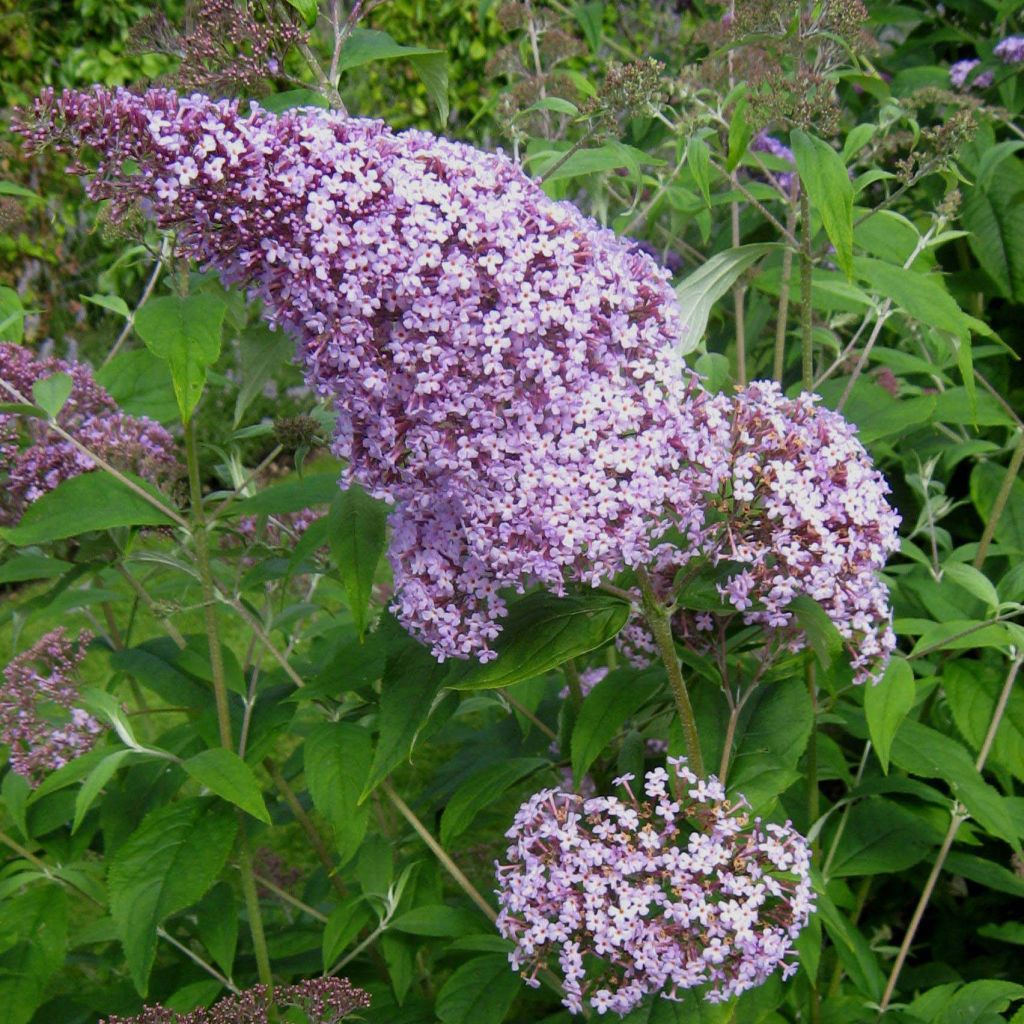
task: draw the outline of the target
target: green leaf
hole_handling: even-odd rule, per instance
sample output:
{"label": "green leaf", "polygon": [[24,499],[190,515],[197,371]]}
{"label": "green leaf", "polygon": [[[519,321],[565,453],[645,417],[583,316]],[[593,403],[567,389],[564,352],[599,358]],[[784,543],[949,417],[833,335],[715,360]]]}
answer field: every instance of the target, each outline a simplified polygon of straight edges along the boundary
{"label": "green leaf", "polygon": [[67,892],[59,885],[49,884],[34,887],[0,904],[0,977],[0,1003],[4,1024],[28,1024],[37,1009],[51,994],[50,981],[63,964],[67,948],[69,907]]}
{"label": "green leaf", "polygon": [[571,748],[572,768],[577,785],[595,761],[608,746],[612,739],[632,716],[657,693],[663,681],[663,673],[658,669],[638,675],[633,670],[623,669],[609,674],[594,687],[585,699],[579,713],[572,733]]}
{"label": "green leaf", "polygon": [[545,185],[562,180],[624,168],[637,169],[641,163],[650,163],[653,159],[645,152],[623,144],[609,142],[600,146],[578,150],[562,162],[566,152],[547,150],[531,154],[527,160],[533,165],[533,173],[544,180]]}
{"label": "green leaf", "polygon": [[972,331],[985,335],[993,334],[988,325],[964,312],[947,290],[941,278],[933,274],[923,274],[874,259],[863,257],[856,260],[857,276],[868,283],[871,288],[894,302],[899,309],[915,320],[951,333],[967,343]]}
{"label": "green leaf", "polygon": [[304,510],[314,505],[330,503],[338,493],[338,473],[333,471],[292,477],[264,489],[252,497],[237,501],[234,506],[235,515],[275,515]]}
{"label": "green leaf", "polygon": [[84,295],[80,296],[83,300],[113,312],[127,319],[131,318],[131,312],[126,302],[120,297],[116,295],[93,294],[89,296]]}
{"label": "green leaf", "polygon": [[51,419],[55,419],[69,398],[73,387],[73,381],[71,375],[65,372],[57,372],[48,377],[36,380],[32,385],[32,395],[37,405],[44,410]]}
{"label": "green leaf", "polygon": [[853,926],[825,893],[818,893],[816,897],[818,914],[835,948],[840,961],[847,974],[860,991],[876,1003],[881,999],[885,985],[885,978],[872,950],[867,941],[854,925]]}
{"label": "green leaf", "polygon": [[361,801],[398,765],[408,759],[417,737],[426,724],[433,710],[443,698],[439,692],[448,668],[435,661],[428,649],[410,640],[389,651],[381,683],[379,735],[369,778],[360,797]]}
{"label": "green leaf", "polygon": [[693,135],[689,141],[686,152],[686,165],[690,170],[696,184],[704,198],[706,204],[710,207],[710,151],[705,141],[699,135]]}
{"label": "green leaf", "polygon": [[442,845],[447,846],[470,826],[478,813],[496,800],[508,789],[541,768],[549,766],[550,762],[540,758],[511,758],[483,768],[465,779],[447,802],[441,821],[440,836]]}
{"label": "green leaf", "polygon": [[76,832],[95,799],[117,771],[121,764],[135,752],[131,750],[117,750],[102,759],[85,779],[76,796],[72,833]]}
{"label": "green leaf", "polygon": [[600,49],[603,32],[603,23],[605,4],[602,0],[591,0],[591,2],[574,4],[573,13],[586,39],[591,52],[596,55]]}
{"label": "green leaf", "polygon": [[0,584],[33,580],[52,579],[60,576],[73,567],[71,563],[58,559],[36,554],[21,554],[8,558],[0,567]]}
{"label": "green leaf", "polygon": [[791,131],[791,144],[799,176],[812,206],[820,216],[826,232],[836,251],[836,261],[849,279],[853,277],[853,187],[842,158],[829,144],[798,129]]}
{"label": "green leaf", "polygon": [[[17,525],[13,527],[0,527],[0,538],[17,547],[47,543],[93,531],[130,526],[170,526],[174,521],[116,479],[103,471],[92,471],[66,480],[31,504]],[[152,485],[137,478],[132,478],[134,482],[162,502],[167,502]]]}
{"label": "green leaf", "polygon": [[945,1002],[938,1017],[934,1018],[935,1024],[984,1024],[991,1019],[991,1015],[999,1014],[1006,1010],[1012,1002],[1024,998],[1024,986],[1010,981],[988,979],[967,983]]}
{"label": "green leaf", "polygon": [[457,663],[444,683],[450,688],[467,690],[505,687],[550,671],[570,659],[595,649],[614,637],[625,624],[629,615],[629,605],[619,599],[596,593],[561,598],[538,590],[510,604],[503,631],[494,646],[499,657],[487,663],[468,661]]}
{"label": "green leaf", "polygon": [[951,581],[962,587],[969,593],[984,603],[988,611],[993,614],[997,612],[1000,602],[995,585],[981,572],[970,564],[956,562],[947,562],[943,567],[943,579]]}
{"label": "green leaf", "polygon": [[312,28],[316,24],[319,8],[319,0],[285,0],[289,5],[299,13],[307,28]]}
{"label": "green leaf", "polygon": [[[947,662],[942,672],[942,685],[957,728],[972,749],[979,752],[988,732],[1004,681],[983,663],[972,661]],[[1011,692],[991,749],[991,759],[1024,782],[1024,693],[1016,686]]]}
{"label": "green leaf", "polygon": [[189,775],[213,793],[240,808],[266,824],[270,824],[270,819],[259,784],[251,768],[234,751],[219,747],[205,750],[185,761],[182,766]]}
{"label": "green leaf", "polygon": [[36,193],[24,187],[12,182],[4,180],[0,180],[0,195],[7,195],[25,199],[39,203],[44,202],[43,198]]}
{"label": "green leaf", "polygon": [[823,669],[828,670],[843,648],[842,636],[824,609],[813,599],[805,595],[800,595],[792,600],[786,607],[786,611],[791,611],[805,634],[816,657]]}
{"label": "green leaf", "polygon": [[346,490],[336,494],[328,517],[330,549],[345,588],[357,632],[362,638],[369,619],[369,606],[373,584],[378,564],[386,548],[387,507],[385,503],[372,498],[354,481]]}
{"label": "green leaf", "polygon": [[1001,865],[977,856],[954,850],[947,857],[946,868],[950,873],[958,875],[997,891],[1006,893],[1019,898],[1024,896],[1024,880],[1012,871]]}
{"label": "green leaf", "polygon": [[922,860],[932,846],[928,833],[919,817],[891,801],[876,796],[854,803],[846,819],[846,824],[829,871],[829,877],[850,877],[892,873],[906,869]]}
{"label": "green leaf", "polygon": [[[1017,476],[1013,481],[1008,499],[995,529],[995,539],[1017,553],[1024,553],[1024,482]],[[972,470],[970,482],[971,500],[982,519],[987,524],[1006,472],[1005,468],[991,462],[979,462]]]}
{"label": "green leaf", "polygon": [[888,773],[890,751],[893,738],[914,703],[916,690],[912,668],[903,658],[894,657],[890,662],[881,681],[875,685],[867,685],[864,694],[865,712],[871,740],[884,771]]}
{"label": "green leaf", "polygon": [[285,331],[271,331],[263,323],[246,328],[239,337],[239,364],[242,369],[242,382],[236,399],[234,411],[234,427],[238,427],[247,408],[257,396],[261,394],[265,385],[277,371],[294,357],[296,343]]}
{"label": "green leaf", "polygon": [[447,54],[439,52],[419,55],[410,55],[409,60],[423,84],[429,98],[436,110],[441,126],[446,125],[450,115],[448,59]]}
{"label": "green leaf", "polygon": [[0,342],[11,342],[19,345],[24,339],[24,320],[26,311],[17,292],[6,286],[0,286]]}
{"label": "green leaf", "polygon": [[477,932],[481,925],[481,915],[464,909],[441,905],[417,907],[393,919],[389,927],[395,930],[414,935],[440,937],[459,937]]}
{"label": "green leaf", "polygon": [[728,129],[728,149],[726,165],[726,170],[732,172],[739,164],[747,150],[754,133],[754,128],[747,116],[748,104],[744,97],[735,105]]}
{"label": "green leaf", "polygon": [[716,302],[730,290],[740,275],[764,255],[780,248],[777,243],[757,243],[731,248],[715,255],[679,283],[675,289],[681,311],[681,337],[680,354],[685,355],[698,347],[702,340],[712,308]]}
{"label": "green leaf", "polygon": [[119,848],[111,861],[108,878],[111,914],[116,923],[132,978],[140,995],[146,996],[156,948],[156,928],[168,917],[199,901],[221,873],[235,840],[239,820],[234,813],[213,801],[189,799],[156,809],[146,816],[140,826]]}
{"label": "green leaf", "polygon": [[[987,185],[982,183],[983,174],[979,173],[977,185],[966,189],[961,214],[961,223],[970,233],[968,241],[975,258],[994,283],[1003,297],[1024,301],[1024,205],[1020,202],[1024,189],[1024,167],[1018,159],[1008,159],[993,168]],[[998,145],[989,152],[998,152]],[[985,165],[986,153],[981,163]]]}
{"label": "green leaf", "polygon": [[377,61],[418,56],[445,54],[444,50],[429,47],[407,46],[398,43],[385,31],[357,28],[351,33],[342,50],[338,70],[342,72]]}
{"label": "green leaf", "polygon": [[333,830],[341,866],[347,863],[357,851],[365,835],[371,809],[369,803],[360,804],[360,799],[369,776],[373,751],[370,735],[365,729],[351,722],[325,722],[315,727],[306,739],[304,757],[306,784],[315,807],[327,819]]}
{"label": "green leaf", "polygon": [[438,1019],[445,1024],[500,1024],[519,991],[521,983],[517,974],[511,969],[505,956],[495,954],[475,958],[460,966],[446,982],[438,994],[436,1008]]}
{"label": "green leaf", "polygon": [[197,910],[197,926],[200,939],[214,961],[228,977],[232,976],[239,931],[239,919],[234,891],[231,885],[226,882],[218,882],[203,898]]}
{"label": "green leaf", "polygon": [[220,353],[222,324],[228,306],[219,298],[206,292],[185,296],[165,296],[149,300],[135,315],[135,330],[153,354],[168,362],[182,420],[188,422],[200,398],[206,378],[207,368],[215,363]]}
{"label": "green leaf", "polygon": [[119,353],[108,363],[95,372],[95,380],[105,388],[124,411],[136,416],[146,416],[161,423],[171,423],[178,418],[178,409],[168,364],[155,356],[146,347]]}
{"label": "green leaf", "polygon": [[328,971],[361,930],[371,920],[372,914],[362,894],[351,897],[336,907],[329,916],[323,930],[321,949],[324,971]]}

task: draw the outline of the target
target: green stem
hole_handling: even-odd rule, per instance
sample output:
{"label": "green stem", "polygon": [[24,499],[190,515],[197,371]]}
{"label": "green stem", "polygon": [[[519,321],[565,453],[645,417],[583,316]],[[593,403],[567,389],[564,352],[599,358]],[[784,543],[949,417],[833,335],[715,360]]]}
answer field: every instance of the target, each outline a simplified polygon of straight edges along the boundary
{"label": "green stem", "polygon": [[643,608],[645,617],[667,671],[669,683],[674,697],[682,728],[690,767],[702,779],[705,773],[696,720],[675,646],[668,612],[657,599],[649,578],[644,570],[638,570],[638,578],[643,595]]}
{"label": "green stem", "polygon": [[998,524],[1004,512],[1014,484],[1024,461],[1024,431],[1019,436],[1018,441],[1004,476],[984,529],[972,567],[980,570],[984,564]]}
{"label": "green stem", "polygon": [[258,974],[261,984],[266,986],[271,1023],[278,1019],[273,996],[273,978],[253,869],[250,843],[242,813],[239,812],[240,823],[239,860],[241,883],[257,965]]}
{"label": "green stem", "polygon": [[806,189],[802,189],[800,197],[801,238],[800,256],[801,288],[800,318],[801,323],[802,373],[802,383],[805,390],[812,390],[814,381],[813,366],[812,306],[812,279],[813,261],[811,243],[810,209]]}
{"label": "green stem", "polygon": [[566,678],[572,704],[574,711],[578,714],[584,699],[581,680],[574,659],[569,659],[562,667]]}
{"label": "green stem", "polygon": [[[194,421],[190,418],[184,425],[193,537],[195,546],[196,564],[202,587],[204,617],[221,746],[233,752],[233,741],[222,649],[220,643],[215,600],[216,592],[209,554],[209,538],[204,511]],[[239,862],[241,881],[260,982],[266,987],[270,1022],[276,1022],[278,1017],[273,995],[273,978],[253,872],[251,852],[243,813],[239,812],[240,827]]]}
{"label": "green stem", "polygon": [[[787,245],[783,255],[781,285],[778,314],[776,325],[773,360],[773,379],[781,383],[785,368],[785,344],[787,329],[791,287],[790,282],[793,259],[793,249]],[[792,235],[795,229],[796,203],[791,199],[787,220],[787,228]]]}
{"label": "green stem", "polygon": [[205,628],[208,640],[212,679],[221,744],[228,749],[233,749],[233,745],[228,697],[216,615],[215,590],[209,555],[209,540],[204,513],[194,423],[190,418],[184,429],[193,526],[192,533],[194,539],[197,567],[201,582]]}

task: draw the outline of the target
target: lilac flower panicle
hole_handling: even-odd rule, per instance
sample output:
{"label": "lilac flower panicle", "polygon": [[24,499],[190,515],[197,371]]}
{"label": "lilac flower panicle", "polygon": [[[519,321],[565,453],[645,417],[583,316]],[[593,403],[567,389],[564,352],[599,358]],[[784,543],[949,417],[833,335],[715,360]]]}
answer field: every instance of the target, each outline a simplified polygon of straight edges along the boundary
{"label": "lilac flower panicle", "polygon": [[779,825],[749,817],[742,800],[730,805],[717,779],[698,780],[681,759],[669,759],[670,772],[660,767],[646,773],[642,786],[635,788],[632,774],[615,780],[627,796],[585,798],[556,790],[542,790],[522,805],[507,836],[511,841],[504,864],[497,864],[500,933],[516,945],[508,960],[532,987],[539,986],[538,972],[545,967],[559,974],[565,990],[564,1005],[575,1014],[588,1005],[599,1013],[627,1014],[649,995],[678,1000],[681,991],[703,985],[709,1002],[725,1001],[765,981],[778,968],[786,978],[797,971],[793,943],[813,911],[809,845],[789,824]]}
{"label": "lilac flower panicle", "polygon": [[[552,200],[507,158],[412,130],[398,137],[382,124],[312,108],[274,115],[258,107],[153,89],[143,95],[100,89],[45,95],[36,103],[36,123],[19,126],[33,146],[52,140],[71,152],[90,146],[99,156],[87,192],[122,207],[143,197],[160,225],[177,227],[181,251],[260,297],[267,320],[293,333],[311,386],[334,402],[339,416],[334,451],[372,494],[396,503],[390,556],[396,572],[399,618],[431,644],[437,656],[488,656],[506,607],[498,591],[537,581],[560,593],[567,578],[591,583],[652,558],[661,508],[685,506],[691,486],[680,469],[696,453],[683,406],[697,387],[676,356],[681,321],[666,271],[571,206]],[[125,175],[129,158],[139,173]]]}
{"label": "lilac flower panicle", "polygon": [[[346,979],[320,977],[304,980],[294,984],[273,987],[274,1001],[279,1009],[284,1010],[294,1007],[302,1010],[312,1024],[336,1024],[355,1011],[369,1007],[370,999],[364,991],[355,987]],[[179,1013],[160,1006],[148,1006],[139,1014],[129,1018],[112,1015],[103,1024],[268,1024],[269,1009],[265,986],[257,985],[238,994],[225,997],[208,1009],[201,1007],[187,1013]]]}
{"label": "lilac flower panicle", "polygon": [[993,53],[1005,63],[1010,64],[1018,64],[1024,62],[1024,36],[1009,36],[996,45]]}
{"label": "lilac flower panicle", "polygon": [[[956,62],[950,66],[949,75],[951,84],[957,89],[963,89],[971,72],[981,63],[979,59],[965,59]],[[994,76],[991,71],[986,71],[976,76],[969,84],[972,88],[983,89],[987,88],[993,84]]]}
{"label": "lilac flower panicle", "polygon": [[[68,373],[72,380],[71,393],[56,421],[81,444],[112,464],[154,481],[175,465],[173,439],[161,425],[145,417],[134,417],[120,411],[110,396],[94,379],[90,367],[53,358],[38,359],[29,349],[0,342],[0,379],[31,401],[33,384],[57,373]],[[93,460],[69,442],[57,436],[41,420],[0,412],[0,526],[16,523],[29,505],[65,480],[96,468]],[[12,399],[9,393],[2,392],[4,401]]]}
{"label": "lilac flower panicle", "polygon": [[4,670],[0,699],[0,741],[8,746],[11,769],[35,784],[44,776],[90,750],[103,729],[99,722],[76,705],[78,689],[74,676],[92,638],[88,633],[81,633],[75,643],[69,640],[63,627],[46,634],[30,647],[12,659]]}

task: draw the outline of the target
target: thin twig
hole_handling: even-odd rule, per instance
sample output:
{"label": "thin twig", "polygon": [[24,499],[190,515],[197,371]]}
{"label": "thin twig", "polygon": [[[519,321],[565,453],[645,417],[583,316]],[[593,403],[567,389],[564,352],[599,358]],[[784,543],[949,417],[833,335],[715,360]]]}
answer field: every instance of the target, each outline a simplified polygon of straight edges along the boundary
{"label": "thin twig", "polygon": [[254,871],[253,876],[256,883],[305,914],[325,924],[328,919],[326,915],[292,895],[269,879]]}
{"label": "thin twig", "polygon": [[145,304],[151,295],[154,289],[162,269],[164,261],[170,253],[171,236],[166,234],[161,245],[161,249],[153,269],[134,312],[131,313],[114,344],[102,362],[101,368],[106,366],[116,355],[133,330],[137,313]]}
{"label": "thin twig", "polygon": [[1014,484],[1018,477],[1024,457],[1024,432],[1021,432],[1009,464],[1007,468],[986,523],[973,563],[974,568],[981,569],[984,564],[997,527],[1006,508]]}

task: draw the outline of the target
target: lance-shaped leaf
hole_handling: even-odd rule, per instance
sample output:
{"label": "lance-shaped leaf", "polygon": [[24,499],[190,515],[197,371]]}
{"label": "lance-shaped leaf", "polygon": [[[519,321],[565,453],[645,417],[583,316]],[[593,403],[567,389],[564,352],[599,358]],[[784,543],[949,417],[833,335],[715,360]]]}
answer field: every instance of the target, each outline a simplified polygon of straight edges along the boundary
{"label": "lance-shaped leaf", "polygon": [[801,183],[806,190],[810,203],[821,218],[825,230],[835,249],[837,262],[848,278],[853,276],[853,186],[842,158],[827,142],[796,129],[791,134],[791,144]]}
{"label": "lance-shaped leaf", "polygon": [[360,637],[364,634],[369,616],[369,605],[374,578],[378,564],[386,546],[386,529],[387,507],[383,502],[373,499],[358,484],[354,483],[335,497],[328,520],[328,536],[331,552],[344,584],[354,622]]}

